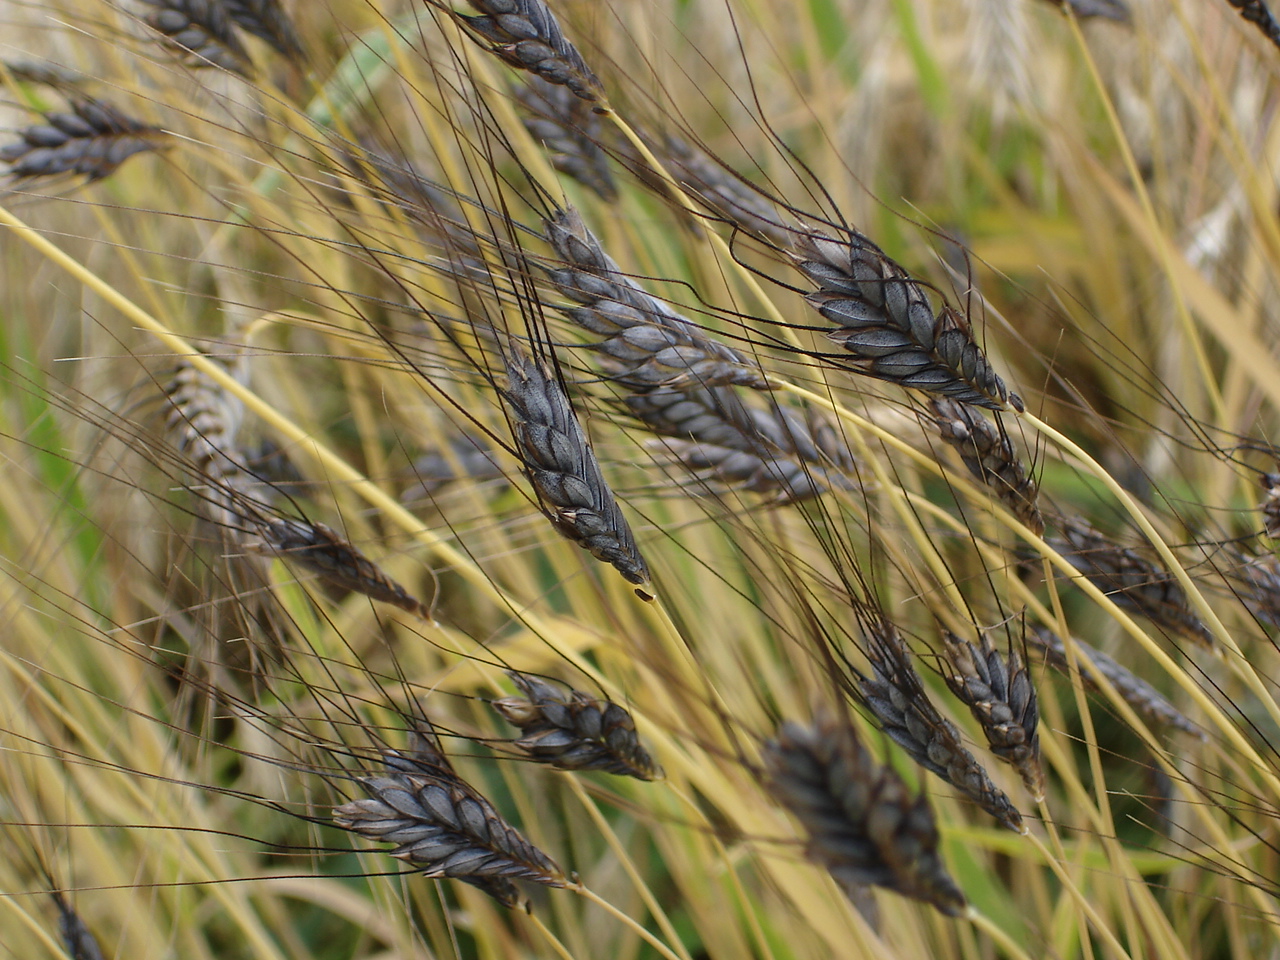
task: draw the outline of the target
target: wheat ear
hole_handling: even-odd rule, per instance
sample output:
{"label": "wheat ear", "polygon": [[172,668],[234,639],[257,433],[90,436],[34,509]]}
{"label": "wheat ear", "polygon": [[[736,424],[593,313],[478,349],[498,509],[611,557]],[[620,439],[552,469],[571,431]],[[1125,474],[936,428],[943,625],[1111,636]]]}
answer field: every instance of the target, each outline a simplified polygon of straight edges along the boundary
{"label": "wheat ear", "polygon": [[564,770],[596,770],[643,780],[653,780],[661,775],[660,769],[640,743],[631,713],[617,703],[592,697],[576,689],[562,690],[532,675],[507,672],[524,696],[494,700],[492,706],[505,720],[521,729],[523,735],[513,743],[535,759]]}
{"label": "wheat ear", "polygon": [[359,779],[370,797],[343,804],[332,811],[335,825],[373,840],[397,845],[391,855],[406,862],[428,877],[457,879],[477,887],[506,906],[515,907],[521,900],[512,880],[525,880],[553,887],[566,887],[566,877],[559,867],[504,820],[491,803],[457,775],[431,733],[413,733],[406,753],[386,752],[386,775]]}
{"label": "wheat ear", "polygon": [[1011,440],[1001,425],[993,424],[974,406],[946,398],[935,398],[930,401],[936,427],[943,440],[957,449],[964,464],[971,473],[994,491],[998,499],[1035,534],[1042,535],[1046,525],[1037,504],[1038,488],[1036,482],[1028,477]]}
{"label": "wheat ear", "polygon": [[166,42],[186,54],[192,66],[215,66],[247,76],[251,72],[252,64],[248,53],[236,32],[234,24],[223,0],[142,0],[155,8],[145,19],[146,24],[162,36]]}
{"label": "wheat ear", "polygon": [[597,101],[603,97],[603,86],[574,45],[565,37],[557,19],[543,0],[467,0],[481,16],[467,16],[452,10],[448,11],[465,26],[472,37],[509,65],[532,72],[551,83],[565,86],[576,96],[586,101]]}
{"label": "wheat ear", "polygon": [[939,837],[932,811],[925,796],[912,797],[905,783],[891,768],[877,764],[850,725],[825,717],[810,728],[788,722],[781,727],[775,740],[766,744],[763,752],[770,791],[799,821],[809,836],[806,852],[810,859],[827,869],[853,899],[860,885],[876,885],[930,904],[949,916],[961,916],[967,901],[947,871],[938,852]]}
{"label": "wheat ear", "polygon": [[821,229],[806,228],[795,233],[791,250],[795,265],[819,288],[805,300],[837,328],[827,336],[855,356],[850,368],[865,376],[992,409],[1022,408],[1021,398],[1009,392],[974,340],[966,320],[946,303],[935,315],[924,285],[914,279],[867,238],[853,229],[842,229],[839,240]]}
{"label": "wheat ear", "polygon": [[911,661],[911,655],[896,628],[883,620],[869,628],[868,656],[874,670],[874,679],[863,678],[859,686],[863,700],[886,734],[923,766],[954,786],[1008,828],[1016,832],[1023,831],[1022,817],[1007,795],[992,782],[986,770],[963,745],[958,728],[940,714],[930,699]]}
{"label": "wheat ear", "polygon": [[993,754],[1014,766],[1028,790],[1037,801],[1043,799],[1045,791],[1045,775],[1040,756],[1037,695],[1029,673],[1017,652],[1011,649],[1006,660],[988,636],[983,635],[980,647],[945,631],[942,636],[948,667],[943,677],[952,691],[969,709],[982,728]]}
{"label": "wheat ear", "polygon": [[560,533],[589,551],[593,556],[614,566],[631,584],[648,584],[650,574],[629,526],[605,480],[588,439],[560,382],[547,370],[513,344],[504,353],[508,384],[502,394],[511,416],[516,449],[544,512]]}
{"label": "wheat ear", "polygon": [[161,130],[133,120],[103,101],[75,95],[70,101],[72,112],[52,112],[44,114],[44,122],[20,130],[21,141],[0,148],[0,161],[9,165],[9,174],[14,178],[28,180],[67,174],[85,175],[90,182],[104,178],[112,173],[126,160],[135,154],[163,149],[165,134]]}

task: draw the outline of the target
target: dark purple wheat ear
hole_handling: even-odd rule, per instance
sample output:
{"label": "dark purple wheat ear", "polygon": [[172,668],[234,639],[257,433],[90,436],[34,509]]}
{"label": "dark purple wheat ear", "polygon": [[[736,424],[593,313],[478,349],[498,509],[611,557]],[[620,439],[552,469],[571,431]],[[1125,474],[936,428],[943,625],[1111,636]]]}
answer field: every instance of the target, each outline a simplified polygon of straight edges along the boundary
{"label": "dark purple wheat ear", "polygon": [[531,675],[509,671],[509,675],[524,697],[509,697],[493,701],[492,706],[508,722],[520,728],[523,735],[513,743],[534,759],[565,770],[594,770],[651,781],[661,775],[661,770],[640,743],[631,713],[617,703],[592,697],[578,690],[560,688]]}
{"label": "dark purple wheat ear", "polygon": [[807,856],[828,870],[852,898],[862,885],[876,885],[930,904],[949,916],[961,916],[968,903],[947,871],[938,852],[939,836],[931,808],[923,795],[914,797],[894,770],[875,761],[849,724],[825,717],[811,727],[786,722],[774,740],[766,744],[763,753],[770,791],[796,818],[808,833]]}
{"label": "dark purple wheat ear", "polygon": [[509,908],[520,904],[520,896],[512,880],[522,880],[560,888],[568,882],[562,870],[501,817],[490,802],[456,774],[432,733],[414,732],[407,752],[388,751],[385,775],[361,778],[360,782],[370,797],[341,805],[333,811],[335,825],[378,842],[397,844],[391,855],[406,862],[426,877],[459,879],[482,890]]}

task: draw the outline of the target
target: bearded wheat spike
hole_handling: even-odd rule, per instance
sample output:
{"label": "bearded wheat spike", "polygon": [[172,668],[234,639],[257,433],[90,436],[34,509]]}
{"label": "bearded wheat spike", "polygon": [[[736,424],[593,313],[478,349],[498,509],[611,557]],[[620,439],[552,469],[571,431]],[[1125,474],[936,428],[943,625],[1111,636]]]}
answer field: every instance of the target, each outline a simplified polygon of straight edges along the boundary
{"label": "bearded wheat spike", "polygon": [[71,960],[104,960],[104,955],[97,940],[79,915],[70,905],[59,891],[51,891],[58,911],[58,928],[60,936]]}
{"label": "bearded wheat spike", "polygon": [[386,775],[359,779],[370,798],[345,803],[332,811],[335,825],[375,841],[398,845],[391,855],[408,863],[427,877],[456,879],[471,884],[510,908],[521,902],[512,880],[524,880],[562,889],[568,883],[561,869],[501,817],[492,804],[456,774],[431,733],[411,734],[408,753],[386,752]]}
{"label": "bearded wheat spike", "polygon": [[1002,409],[1007,405],[1022,410],[1022,399],[1009,392],[974,340],[965,319],[946,303],[935,315],[924,287],[861,233],[847,228],[839,240],[818,229],[808,228],[795,233],[791,252],[796,265],[819,289],[805,297],[811,306],[839,328],[827,336],[853,354],[852,370],[870,377],[992,409]]}
{"label": "bearded wheat spike", "polygon": [[1186,593],[1173,574],[1134,551],[1117,544],[1080,520],[1065,520],[1061,524],[1062,539],[1050,538],[1050,544],[1083,575],[1121,607],[1138,613],[1160,626],[1188,638],[1209,650],[1217,645],[1212,633],[1193,611]]}
{"label": "bearded wheat spike", "polygon": [[522,122],[532,137],[541,142],[548,153],[553,168],[583,184],[607,202],[615,201],[618,195],[606,154],[600,144],[602,125],[600,117],[587,102],[576,96],[564,86],[553,84],[536,75],[530,75],[525,83],[514,88],[514,98],[524,110]]}
{"label": "bearded wheat spike", "polygon": [[246,76],[251,72],[252,64],[248,53],[236,32],[233,21],[223,0],[142,0],[156,9],[146,17],[146,23],[165,38],[166,42],[187,54],[191,66],[216,66]]}
{"label": "bearded wheat spike", "polygon": [[624,397],[628,409],[652,432],[675,440],[659,442],[673,457],[690,469],[706,471],[723,481],[740,483],[757,492],[776,494],[781,502],[793,502],[820,495],[830,489],[856,490],[856,462],[836,422],[816,410],[807,410],[804,418],[775,403],[768,409],[747,406],[732,387],[681,389],[661,388]]}
{"label": "bearded wheat spike", "polygon": [[257,550],[271,553],[315,573],[331,584],[392,605],[429,620],[428,608],[354,546],[325,524],[291,519],[274,518],[249,521],[256,527],[261,543]]}
{"label": "bearded wheat spike", "polygon": [[[1078,19],[1095,18],[1105,19],[1126,23],[1131,20],[1131,13],[1124,0],[1046,0],[1057,6],[1070,9],[1073,15]],[[1237,6],[1252,5],[1261,5],[1260,0],[1227,0]]]}
{"label": "bearded wheat spike", "polygon": [[494,700],[491,705],[505,720],[521,729],[523,736],[513,742],[533,758],[566,770],[597,770],[647,781],[660,777],[661,771],[639,741],[631,714],[613,701],[596,699],[576,689],[562,690],[532,675],[509,671],[508,675],[525,696]]}
{"label": "bearded wheat spike", "polygon": [[278,0],[220,0],[230,18],[243,30],[263,40],[284,57],[299,62],[304,58],[304,49],[294,26]]}
{"label": "bearded wheat spike", "polygon": [[1038,537],[1045,529],[1044,519],[1037,505],[1038,489],[1036,482],[1028,477],[1007,434],[970,405],[950,399],[934,398],[931,402],[937,429],[943,440],[957,449],[963,462],[970,473],[994,490],[999,500]]}
{"label": "bearded wheat spike", "polygon": [[1030,675],[1018,654],[1011,650],[1006,662],[989,637],[984,634],[980,647],[945,631],[942,636],[947,662],[952,669],[943,675],[951,691],[967,706],[984,731],[993,754],[1014,766],[1028,790],[1038,803],[1045,795],[1045,775],[1040,757],[1038,726],[1038,700]]}
{"label": "bearded wheat spike", "polygon": [[703,335],[692,323],[646,292],[620,270],[586,226],[577,211],[569,207],[544,223],[546,236],[562,263],[549,271],[551,281],[561,293],[582,306],[562,309],[565,315],[587,331],[606,337],[598,346],[604,368],[613,379],[632,390],[738,384],[762,390],[771,388],[758,365],[725,345]]}
{"label": "bearded wheat spike", "polygon": [[905,783],[891,768],[877,764],[849,724],[825,717],[810,729],[794,723],[783,724],[776,739],[766,744],[763,753],[770,791],[798,820],[808,834],[807,857],[827,869],[853,900],[861,885],[876,885],[932,905],[948,916],[961,916],[967,902],[947,871],[938,852],[939,836],[933,814],[925,796],[912,797]]}
{"label": "bearded wheat spike", "polygon": [[70,101],[72,113],[52,112],[44,114],[44,122],[21,129],[21,141],[0,148],[0,161],[9,165],[9,176],[25,180],[69,174],[84,175],[91,182],[106,178],[132,155],[162,149],[163,131],[131,119],[115,108],[99,100],[77,96]]}
{"label": "bearded wheat spike", "polygon": [[[245,413],[243,403],[194,366],[189,360],[182,359],[164,386],[168,408],[165,415],[165,429],[173,444],[190,462],[201,499],[201,510],[206,520],[225,529],[233,529],[246,523],[246,504],[253,500],[249,495],[252,486],[239,451],[238,436]],[[234,369],[238,377],[244,377],[244,366],[237,364]]]}
{"label": "bearded wheat spike", "polygon": [[503,61],[516,68],[532,72],[550,83],[565,86],[576,96],[586,101],[599,101],[604,94],[603,86],[574,45],[565,37],[557,19],[543,0],[468,0],[470,6],[479,12],[481,16],[467,16],[455,11],[448,11],[480,42]]}
{"label": "bearded wheat spike", "polygon": [[870,629],[868,656],[874,671],[874,679],[861,679],[860,688],[864,701],[887,735],[901,746],[919,763],[958,789],[1010,830],[1023,832],[1022,817],[1006,794],[992,782],[986,770],[963,745],[957,728],[940,714],[929,698],[911,660],[910,652],[894,627],[885,621]]}
{"label": "bearded wheat spike", "polygon": [[[1084,653],[1088,661],[1079,660],[1079,673],[1082,683],[1089,689],[1098,690],[1099,686],[1094,675],[1094,671],[1109,681],[1116,691],[1135,711],[1156,722],[1182,730],[1204,739],[1203,731],[1149,684],[1105,653],[1073,637],[1072,643]],[[1069,660],[1064,641],[1051,631],[1038,627],[1027,633],[1028,649],[1037,651],[1046,663],[1063,673],[1069,673]]]}
{"label": "bearded wheat spike", "polygon": [[599,464],[569,400],[558,380],[539,364],[512,344],[504,354],[508,382],[503,394],[512,418],[516,449],[545,515],[562,535],[583,547],[598,559],[614,566],[631,583],[642,586],[650,581],[649,572],[629,526],[601,472]]}

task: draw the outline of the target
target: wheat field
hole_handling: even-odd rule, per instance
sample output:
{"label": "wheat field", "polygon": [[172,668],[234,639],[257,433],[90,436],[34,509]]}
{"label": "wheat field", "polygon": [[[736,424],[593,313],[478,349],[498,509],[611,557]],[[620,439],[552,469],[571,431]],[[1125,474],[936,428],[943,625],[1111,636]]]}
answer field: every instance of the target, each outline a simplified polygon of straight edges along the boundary
{"label": "wheat field", "polygon": [[317,960],[420,958],[1203,960],[1280,958],[1280,559],[1279,196],[1280,29],[1262,0],[650,0],[120,0],[1,1],[0,41],[0,956]]}

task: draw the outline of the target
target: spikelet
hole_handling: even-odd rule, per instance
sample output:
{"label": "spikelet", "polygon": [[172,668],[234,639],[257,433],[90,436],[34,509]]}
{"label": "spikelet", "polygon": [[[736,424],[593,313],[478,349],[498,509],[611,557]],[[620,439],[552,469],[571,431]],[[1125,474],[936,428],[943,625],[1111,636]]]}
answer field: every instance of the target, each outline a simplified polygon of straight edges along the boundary
{"label": "spikelet", "polygon": [[261,551],[271,553],[314,573],[335,586],[359,593],[429,619],[428,608],[354,546],[325,524],[291,519],[262,519],[254,524],[260,538],[260,545],[249,545]]}
{"label": "spikelet", "polygon": [[957,449],[965,466],[975,477],[994,490],[998,499],[1035,534],[1042,535],[1045,528],[1044,520],[1037,505],[1038,487],[1034,480],[1028,478],[1010,439],[1003,429],[992,423],[974,407],[952,399],[935,398],[930,402],[935,415],[935,424],[942,439]]}
{"label": "spikelet", "polygon": [[186,53],[191,66],[216,66],[245,76],[251,72],[252,64],[248,53],[237,34],[224,0],[142,0],[156,9],[147,15],[146,23],[165,38],[166,42]]}
{"label": "spikelet", "polygon": [[847,722],[837,722],[827,717],[810,729],[791,722],[782,725],[776,739],[766,744],[763,751],[770,792],[797,818],[808,834],[807,857],[828,870],[853,899],[859,887],[870,883],[932,905],[948,916],[960,916],[967,902],[946,869],[938,852],[939,836],[931,808],[924,796],[912,797],[904,781],[890,768],[876,763]]}
{"label": "spikelet", "polygon": [[1016,832],[1024,830],[1021,815],[1006,794],[993,783],[985,769],[963,745],[958,728],[940,714],[931,701],[911,661],[911,655],[896,629],[884,621],[870,628],[868,655],[874,671],[874,679],[861,679],[860,690],[864,701],[887,735],[900,745],[918,762],[969,797],[1003,825]]}
{"label": "spikelet", "polygon": [[[1203,738],[1203,731],[1149,684],[1103,652],[1077,639],[1072,639],[1073,644],[1085,655],[1078,660],[1081,682],[1090,689],[1098,689],[1094,671],[1108,680],[1119,694],[1136,712],[1160,724],[1176,728]],[[1069,673],[1069,658],[1063,641],[1051,631],[1038,627],[1027,633],[1028,649],[1038,652],[1046,663],[1064,673]]]}
{"label": "spikelet", "polygon": [[564,770],[596,770],[648,781],[662,773],[639,741],[632,715],[613,701],[596,699],[576,689],[562,690],[532,675],[507,672],[524,696],[503,698],[492,702],[492,706],[505,720],[521,729],[523,736],[513,742],[533,758]]}
{"label": "spikelet", "polygon": [[569,207],[545,223],[546,238],[563,262],[548,273],[559,291],[580,305],[562,311],[580,327],[606,338],[598,345],[603,368],[614,380],[634,391],[644,391],[659,387],[680,387],[738,384],[758,389],[770,389],[758,365],[725,345],[711,339],[661,301],[647,294],[607,256],[576,210]]}
{"label": "spikelet", "polygon": [[982,728],[993,754],[1014,766],[1028,790],[1037,801],[1043,799],[1045,791],[1045,776],[1040,757],[1038,726],[1038,700],[1030,675],[1016,651],[1011,650],[1006,661],[989,637],[983,635],[980,647],[945,631],[942,636],[949,670],[943,674],[949,688],[969,709]]}
{"label": "spikelet", "polygon": [[284,57],[299,62],[303,59],[305,53],[295,28],[278,0],[221,0],[226,12],[239,28],[263,40]]}
{"label": "spikelet", "polygon": [[20,131],[21,141],[0,148],[0,161],[9,165],[9,174],[15,178],[27,180],[69,174],[84,175],[90,183],[112,174],[125,160],[136,154],[162,149],[165,134],[160,130],[130,119],[115,108],[99,100],[78,96],[70,101],[72,112],[52,112],[44,114],[44,123],[30,126]]}
{"label": "spikelet", "polygon": [[841,240],[813,227],[796,233],[792,255],[797,267],[819,288],[805,297],[811,306],[838,327],[827,336],[854,355],[850,368],[866,376],[992,409],[1003,409],[1007,404],[1021,410],[1022,400],[1007,389],[974,340],[965,320],[945,303],[935,315],[924,287],[864,236],[851,229],[843,230]]}
{"label": "spikelet", "polygon": [[1137,553],[1112,541],[1082,521],[1065,519],[1060,525],[1063,539],[1050,539],[1051,545],[1080,572],[1121,607],[1138,613],[1160,626],[1188,638],[1210,650],[1217,644],[1212,633],[1194,613],[1186,594],[1173,574]]}
{"label": "spikelet", "polygon": [[51,891],[59,914],[58,921],[59,934],[71,960],[104,960],[104,955],[97,940],[82,919],[58,891]]}
{"label": "spikelet", "polygon": [[565,86],[576,96],[586,101],[597,101],[603,97],[603,86],[574,45],[566,39],[557,20],[543,0],[467,0],[481,16],[469,16],[450,11],[468,30],[476,40],[509,65],[532,72],[550,83]]}
{"label": "spikelet", "polygon": [[411,734],[408,754],[387,751],[385,776],[359,779],[370,797],[338,806],[332,813],[335,825],[375,841],[397,844],[391,855],[404,861],[428,877],[457,879],[479,888],[507,907],[517,906],[521,900],[512,880],[525,880],[553,887],[567,886],[563,871],[502,818],[489,802],[456,774],[431,733]]}
{"label": "spikelet", "polygon": [[542,143],[554,168],[581,183],[605,200],[611,202],[617,199],[617,189],[610,171],[607,155],[600,145],[601,119],[588,103],[575,95],[564,86],[553,84],[536,75],[530,75],[525,84],[515,86],[514,97],[523,109],[522,122],[533,138]]}
{"label": "spikelet", "polygon": [[583,547],[598,559],[613,565],[629,582],[640,586],[649,582],[649,570],[636,545],[632,532],[601,472],[593,450],[559,381],[538,363],[512,344],[504,354],[508,383],[503,393],[512,421],[516,451],[533,486],[543,512],[562,535]]}

